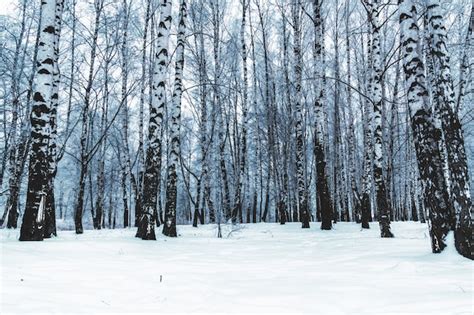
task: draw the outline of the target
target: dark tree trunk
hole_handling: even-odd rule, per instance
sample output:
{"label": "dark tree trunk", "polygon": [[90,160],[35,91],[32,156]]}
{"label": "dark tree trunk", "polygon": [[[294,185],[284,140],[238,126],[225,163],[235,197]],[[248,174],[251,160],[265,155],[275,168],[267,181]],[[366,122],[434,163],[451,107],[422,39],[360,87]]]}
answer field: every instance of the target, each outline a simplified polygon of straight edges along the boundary
{"label": "dark tree trunk", "polygon": [[412,197],[411,200],[412,221],[418,222],[416,221],[420,220],[418,218],[418,213],[416,205],[415,198]]}
{"label": "dark tree trunk", "polygon": [[91,61],[90,61],[87,85],[85,89],[84,104],[82,111],[82,127],[80,141],[80,150],[81,154],[80,163],[79,191],[78,192],[75,211],[75,226],[76,234],[82,234],[83,230],[82,219],[83,215],[85,187],[87,173],[88,171],[89,155],[87,151],[87,142],[89,135],[89,119],[88,119],[90,108],[90,100],[92,91],[94,76],[94,67],[98,42],[98,38],[100,23],[100,17],[104,5],[103,0],[95,1],[95,22],[90,55]]}

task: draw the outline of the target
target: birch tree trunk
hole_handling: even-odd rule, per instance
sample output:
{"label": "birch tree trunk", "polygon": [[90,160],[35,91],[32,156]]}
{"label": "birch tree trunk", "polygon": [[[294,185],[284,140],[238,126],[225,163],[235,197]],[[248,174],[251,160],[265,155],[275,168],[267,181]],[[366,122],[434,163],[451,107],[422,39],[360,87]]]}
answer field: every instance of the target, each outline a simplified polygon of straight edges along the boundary
{"label": "birch tree trunk", "polygon": [[87,84],[85,89],[84,104],[82,111],[82,127],[80,141],[80,148],[81,152],[80,163],[80,168],[79,187],[77,197],[75,212],[75,226],[76,234],[83,234],[83,227],[82,222],[84,202],[85,187],[89,161],[89,157],[87,145],[87,140],[89,136],[89,115],[93,82],[94,80],[94,68],[96,57],[98,35],[99,31],[101,14],[104,4],[103,0],[95,0],[94,4],[95,8],[95,20],[91,51],[90,54],[90,63]]}
{"label": "birch tree trunk", "polygon": [[328,178],[326,166],[326,155],[324,143],[324,114],[323,103],[325,100],[325,89],[322,78],[323,76],[323,43],[322,38],[324,35],[322,31],[322,22],[321,11],[322,1],[318,0],[313,0],[313,7],[314,37],[315,35],[314,50],[315,77],[318,82],[316,83],[315,116],[316,122],[314,140],[314,151],[316,162],[316,192],[317,208],[321,215],[321,229],[326,230],[332,229],[332,215],[333,211],[328,182]]}
{"label": "birch tree trunk", "polygon": [[62,16],[64,5],[64,0],[56,0],[55,25],[54,53],[53,86],[53,93],[51,97],[52,104],[50,117],[51,137],[48,145],[49,163],[49,171],[46,197],[45,212],[45,221],[44,238],[51,238],[52,235],[56,236],[56,217],[54,191],[54,181],[56,176],[58,159],[57,144],[57,135],[58,131],[57,122],[57,114],[59,103],[59,89],[60,81],[59,58],[59,44],[62,21]]}
{"label": "birch tree trunk", "polygon": [[[16,228],[19,214],[18,210],[20,190],[25,167],[28,161],[31,142],[30,120],[25,119],[22,124],[22,129],[17,144],[15,155],[14,153],[16,166],[14,168],[13,178],[10,178],[9,183],[9,189],[10,193],[6,203],[5,211],[0,221],[0,226],[2,226],[8,213],[7,228]],[[33,93],[34,80],[38,65],[38,54],[41,29],[41,24],[39,22],[36,33],[36,38],[32,60],[33,64],[28,80],[28,90],[26,98],[26,103],[24,107],[24,113],[30,114],[31,110]],[[12,162],[11,157],[14,156],[10,154],[10,163]],[[40,19],[42,14],[40,6]],[[8,141],[5,142],[7,148]]]}
{"label": "birch tree trunk", "polygon": [[[198,2],[190,5],[190,24],[196,34],[194,35],[197,54],[196,58],[198,61],[198,75],[200,111],[199,130],[199,138],[201,173],[196,182],[196,201],[193,218],[193,227],[197,227],[199,219],[201,224],[205,224],[205,214],[206,204],[210,197],[210,190],[208,176],[208,166],[207,157],[211,143],[208,143],[207,132],[208,113],[207,108],[207,88],[206,84],[207,76],[206,68],[207,64],[206,60],[204,38],[204,28],[202,19],[203,13],[203,1]],[[211,222],[215,221],[214,211],[210,212],[209,217]],[[198,16],[196,11],[200,11]],[[211,200],[210,204],[213,204]]]}
{"label": "birch tree trunk", "polygon": [[468,27],[465,40],[462,51],[462,57],[460,66],[459,77],[459,83],[457,99],[455,110],[455,113],[459,113],[460,108],[462,107],[463,101],[466,91],[466,87],[468,86],[469,80],[473,76],[467,77],[469,74],[469,70],[472,58],[471,46],[473,42],[474,18],[474,3],[471,3],[471,10]]}
{"label": "birch tree trunk", "polygon": [[[253,118],[252,129],[253,154],[252,168],[254,169],[253,180],[254,187],[252,205],[252,222],[257,224],[257,216],[260,221],[262,217],[260,210],[260,215],[257,215],[258,201],[258,188],[259,176],[262,171],[259,167],[260,148],[259,137],[259,108],[257,100],[257,79],[256,62],[255,46],[254,29],[252,23],[252,16],[253,15],[249,14],[250,38],[251,44],[252,66],[252,95],[253,99],[252,106],[253,113],[252,114]],[[287,68],[285,68],[286,72],[287,74]]]}
{"label": "birch tree trunk", "polygon": [[350,182],[349,197],[348,199],[351,206],[351,216],[353,221],[360,223],[360,199],[356,176],[356,159],[357,151],[356,153],[355,122],[352,99],[352,93],[350,85],[352,80],[351,65],[351,34],[349,28],[351,24],[350,4],[349,0],[346,5],[346,55],[347,79],[348,85],[346,90],[347,98],[347,105],[349,117],[348,118],[348,133],[347,137],[348,147],[348,161]]}
{"label": "birch tree trunk", "polygon": [[428,4],[427,8],[428,28],[430,33],[431,45],[431,54],[433,59],[435,76],[435,92],[439,108],[435,109],[439,112],[446,146],[448,166],[450,175],[450,188],[452,205],[456,216],[455,235],[455,242],[456,248],[460,254],[470,259],[474,259],[474,254],[472,251],[472,221],[474,218],[470,193],[469,178],[469,174],[462,127],[459,117],[454,111],[455,107],[455,96],[450,68],[450,58],[446,43],[447,39],[446,30],[443,21],[443,15],[440,9],[439,0],[427,0]]}
{"label": "birch tree trunk", "polygon": [[237,147],[240,149],[239,174],[237,178],[237,186],[235,190],[235,196],[234,207],[232,215],[232,223],[235,224],[237,220],[237,215],[242,212],[242,205],[243,183],[245,177],[245,173],[247,150],[247,126],[248,122],[247,119],[248,83],[247,52],[246,40],[245,39],[246,15],[248,6],[246,0],[242,0],[242,18],[240,35],[242,56],[243,80],[242,112],[242,131],[240,141],[240,146]]}
{"label": "birch tree trunk", "polygon": [[[362,228],[369,229],[370,227],[369,223],[372,219],[371,208],[372,174],[372,154],[373,150],[372,133],[372,110],[369,101],[365,98],[361,98],[361,105],[363,114],[364,152],[363,174],[362,181],[361,215],[361,224]],[[366,90],[364,83],[360,81],[365,79],[360,72],[360,64],[358,67],[358,72],[359,89],[364,85],[364,90]],[[370,72],[371,64],[369,60],[368,65]],[[369,49],[369,58],[370,60],[370,47]]]}
{"label": "birch tree trunk", "polygon": [[123,195],[123,204],[124,208],[123,217],[123,224],[124,228],[128,227],[130,223],[129,220],[129,212],[127,191],[128,183],[132,174],[131,173],[131,164],[129,152],[128,135],[128,94],[128,62],[129,64],[128,55],[128,34],[129,12],[129,5],[126,0],[123,0],[122,7],[122,24],[120,25],[122,30],[122,39],[120,52],[121,54],[121,101],[120,105],[121,107],[121,128],[120,132],[121,138],[121,143],[122,147],[119,153],[121,162],[122,172],[121,176]]}
{"label": "birch tree trunk", "polygon": [[390,227],[390,212],[389,205],[387,201],[387,195],[384,177],[383,176],[383,151],[382,144],[383,140],[382,131],[382,108],[383,104],[382,89],[382,82],[383,66],[380,38],[379,13],[379,5],[378,0],[375,0],[371,3],[366,3],[370,9],[369,21],[372,26],[373,37],[371,42],[372,46],[371,52],[373,55],[373,67],[370,90],[372,98],[373,112],[373,138],[374,144],[373,171],[378,217],[381,233],[381,237],[393,237]]}
{"label": "birch tree trunk", "polygon": [[28,185],[26,204],[20,234],[20,241],[39,241],[43,240],[46,199],[49,171],[48,146],[51,136],[51,117],[53,89],[55,49],[55,43],[56,31],[56,1],[52,0],[43,0],[41,4],[42,17],[40,22],[39,47],[37,59],[38,64],[33,93],[33,106],[31,114],[31,133],[32,143],[30,157]]}
{"label": "birch tree trunk", "polygon": [[186,39],[186,25],[187,9],[185,0],[180,0],[179,18],[176,53],[175,79],[174,86],[174,90],[172,98],[171,125],[171,144],[167,178],[165,216],[165,220],[163,230],[163,234],[170,237],[177,237],[176,226],[177,183],[177,172],[180,154],[180,137],[181,115],[181,98],[183,90],[184,51],[184,47]]}
{"label": "birch tree trunk", "polygon": [[[105,135],[101,142],[99,149],[99,155],[97,181],[97,193],[95,210],[95,215],[93,219],[93,225],[94,229],[101,229],[101,224],[104,216],[105,200],[105,164],[106,142],[107,140]],[[102,104],[101,123],[101,134],[106,134],[105,127],[107,124],[107,116],[109,92],[108,91],[108,61],[105,61],[106,65],[104,70],[106,74],[106,79],[104,85],[104,99]]]}
{"label": "birch tree trunk", "polygon": [[0,222],[0,226],[2,226],[8,214],[7,228],[17,228],[17,223],[19,214],[18,207],[18,197],[21,181],[18,172],[20,163],[17,163],[21,160],[20,153],[21,142],[17,135],[18,131],[18,121],[20,109],[20,95],[19,88],[21,76],[19,74],[21,49],[26,28],[26,15],[27,1],[24,0],[22,4],[22,14],[20,31],[16,42],[13,60],[11,84],[10,90],[11,96],[11,125],[5,144],[5,151],[0,180],[0,188],[3,184],[3,172],[8,158],[10,176],[8,181],[9,195],[5,206],[5,210]]}
{"label": "birch tree trunk", "polygon": [[[390,121],[388,133],[387,156],[387,176],[386,176],[388,185],[387,188],[387,194],[391,203],[390,208],[392,211],[391,219],[395,220],[396,216],[395,215],[399,208],[397,201],[398,199],[395,173],[396,149],[400,147],[399,140],[400,135],[398,106],[399,98],[398,96],[399,92],[399,84],[401,71],[400,70],[400,62],[397,61],[395,68],[395,79],[393,91],[392,100],[390,107]],[[398,56],[398,60],[400,60],[401,55],[399,51]]]}
{"label": "birch tree trunk", "polygon": [[75,75],[76,66],[77,68],[76,61],[76,42],[77,24],[78,20],[76,16],[76,12],[77,0],[73,0],[69,8],[71,16],[72,21],[71,22],[71,29],[72,35],[71,33],[70,56],[70,68],[68,90],[68,101],[66,117],[66,127],[65,134],[68,135],[69,133],[70,121],[71,111],[73,99],[73,95],[75,79],[76,73]]}
{"label": "birch tree trunk", "polygon": [[154,228],[156,219],[154,215],[156,213],[158,189],[159,185],[161,169],[161,158],[162,150],[161,135],[163,116],[166,97],[166,77],[168,61],[168,56],[169,36],[171,24],[171,0],[161,0],[160,5],[160,18],[159,29],[157,39],[157,49],[155,57],[155,69],[153,74],[152,93],[148,131],[148,144],[146,154],[143,194],[143,212],[141,216],[136,236],[146,240],[156,240]]}
{"label": "birch tree trunk", "polygon": [[426,81],[424,73],[424,65],[421,58],[419,41],[420,37],[417,21],[417,9],[411,0],[399,0],[399,18],[401,30],[401,40],[403,60],[403,64],[409,109],[418,165],[422,184],[424,201],[426,209],[429,214],[432,251],[439,254],[446,246],[445,239],[450,227],[449,220],[449,200],[446,182],[443,173],[443,163],[440,152],[439,145],[441,138],[441,131],[434,123],[426,88]]}
{"label": "birch tree trunk", "polygon": [[222,196],[222,205],[217,213],[218,224],[220,224],[221,210],[222,209],[226,220],[231,219],[232,211],[230,201],[230,192],[225,152],[227,138],[226,133],[226,128],[224,124],[223,109],[221,101],[220,80],[221,73],[220,46],[221,37],[220,33],[222,17],[219,0],[211,0],[211,7],[213,34],[213,55],[214,63],[213,102],[213,118],[216,122],[218,136],[219,156],[219,163],[221,180]]}
{"label": "birch tree trunk", "polygon": [[138,161],[137,192],[135,208],[135,227],[138,227],[142,210],[143,188],[143,179],[145,164],[144,137],[144,116],[145,94],[147,83],[147,63],[148,29],[151,18],[151,0],[147,0],[146,5],[145,22],[143,34],[141,70],[142,70],[141,77],[139,115],[139,133],[138,156]]}
{"label": "birch tree trunk", "polygon": [[[104,30],[106,47],[104,52],[105,56],[102,64],[103,66],[104,79],[103,90],[104,88],[103,94],[100,123],[100,133],[103,137],[99,144],[98,153],[99,154],[97,170],[97,191],[95,205],[95,215],[93,219],[93,225],[94,229],[100,229],[106,225],[103,223],[105,219],[105,204],[106,200],[105,196],[106,186],[105,164],[106,156],[106,150],[108,137],[107,133],[108,115],[110,92],[109,79],[110,81],[110,70],[115,49],[114,45],[112,43],[113,39],[109,34],[107,15],[104,18]],[[108,227],[111,228],[111,212],[109,212],[108,220],[109,222]],[[110,185],[114,184],[110,181]]]}
{"label": "birch tree trunk", "polygon": [[308,210],[306,184],[305,177],[305,155],[304,144],[303,121],[302,86],[302,63],[301,40],[301,0],[296,0],[292,7],[294,35],[294,48],[293,46],[294,60],[295,86],[296,92],[295,98],[296,122],[295,126],[296,130],[296,167],[297,179],[298,201],[298,208],[300,215],[300,219],[302,223],[302,228],[309,228],[310,215]]}
{"label": "birch tree trunk", "polygon": [[290,84],[289,66],[288,41],[287,29],[288,21],[284,10],[281,7],[282,23],[282,39],[283,61],[283,67],[284,83],[285,87],[284,92],[286,120],[283,143],[283,175],[282,194],[279,206],[279,216],[280,224],[285,224],[287,220],[291,220],[290,210],[291,204],[289,201],[289,172],[288,167],[290,163],[290,152],[292,128],[293,124]]}

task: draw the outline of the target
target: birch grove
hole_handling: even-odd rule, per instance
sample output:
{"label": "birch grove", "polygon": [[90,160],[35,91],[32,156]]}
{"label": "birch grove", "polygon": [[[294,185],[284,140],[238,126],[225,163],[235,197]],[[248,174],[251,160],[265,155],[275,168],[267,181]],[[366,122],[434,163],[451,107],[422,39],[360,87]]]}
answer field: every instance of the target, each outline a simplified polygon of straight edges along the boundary
{"label": "birch grove", "polygon": [[72,230],[81,235],[91,229],[137,228],[136,237],[143,240],[180,236],[180,225],[215,225],[215,237],[232,237],[247,223],[299,223],[301,228],[321,229],[333,234],[341,221],[360,225],[363,234],[378,221],[381,238],[400,238],[393,222],[416,221],[427,224],[433,254],[453,245],[462,256],[472,259],[474,138],[473,85],[473,6],[470,0],[443,1],[317,0],[178,0],[92,0],[15,0],[14,16],[1,16],[0,67],[1,128],[0,133],[0,227],[20,230],[20,241],[40,240],[60,236],[62,230]]}

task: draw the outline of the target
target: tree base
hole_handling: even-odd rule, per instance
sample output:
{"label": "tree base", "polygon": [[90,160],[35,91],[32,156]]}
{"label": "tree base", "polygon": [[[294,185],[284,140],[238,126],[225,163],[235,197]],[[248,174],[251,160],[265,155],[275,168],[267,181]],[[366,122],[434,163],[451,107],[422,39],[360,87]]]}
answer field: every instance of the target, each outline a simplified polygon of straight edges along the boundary
{"label": "tree base", "polygon": [[471,249],[471,243],[472,239],[468,236],[472,236],[472,231],[466,230],[464,230],[460,228],[459,228],[457,229],[456,229],[454,234],[455,244],[456,249],[460,255],[461,255],[469,259],[474,260],[474,254],[472,250]]}
{"label": "tree base", "polygon": [[30,233],[21,233],[19,239],[19,241],[43,241],[43,236],[41,232],[39,230],[38,232]]}
{"label": "tree base", "polygon": [[381,233],[381,237],[384,238],[393,238],[394,236],[394,234],[389,230],[387,231],[382,231]]}
{"label": "tree base", "polygon": [[141,236],[141,239],[144,240],[156,240],[156,236],[153,230],[151,233],[147,233]]}
{"label": "tree base", "polygon": [[331,222],[325,223],[326,222],[322,222],[321,225],[321,230],[332,230],[332,226]]}
{"label": "tree base", "polygon": [[175,226],[171,226],[169,227],[165,225],[164,225],[162,233],[163,233],[163,235],[170,237],[177,237],[177,233],[176,228]]}

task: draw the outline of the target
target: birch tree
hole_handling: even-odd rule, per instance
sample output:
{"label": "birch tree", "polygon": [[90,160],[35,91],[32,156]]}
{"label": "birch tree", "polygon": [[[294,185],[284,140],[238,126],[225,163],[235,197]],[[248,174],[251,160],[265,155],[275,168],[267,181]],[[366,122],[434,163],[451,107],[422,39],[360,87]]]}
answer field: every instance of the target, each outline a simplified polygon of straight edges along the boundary
{"label": "birch tree", "polygon": [[74,218],[75,222],[75,228],[76,234],[83,234],[83,223],[84,199],[87,173],[90,160],[90,155],[88,151],[88,139],[90,134],[89,121],[89,113],[91,105],[92,90],[94,79],[94,75],[95,63],[97,55],[98,37],[102,11],[104,7],[104,0],[95,0],[94,2],[95,16],[90,55],[90,61],[87,82],[84,93],[84,102],[81,115],[82,123],[80,141],[80,173],[78,186],[78,190],[75,208]]}
{"label": "birch tree", "polygon": [[474,260],[474,255],[471,248],[472,242],[472,221],[474,217],[470,192],[468,167],[462,126],[459,118],[455,110],[456,105],[454,87],[450,69],[450,55],[446,45],[446,29],[443,22],[443,14],[440,8],[440,4],[438,0],[427,0],[427,12],[428,26],[431,42],[431,54],[433,59],[435,75],[435,98],[439,101],[435,103],[440,107],[438,109],[446,145],[448,166],[450,175],[450,180],[449,180],[452,205],[454,209],[456,217],[455,234],[455,244],[457,249],[460,254]]}
{"label": "birch tree", "polygon": [[49,238],[53,235],[56,236],[56,216],[54,190],[54,181],[57,173],[58,153],[57,147],[58,131],[58,119],[59,95],[60,81],[59,58],[59,44],[62,21],[62,16],[64,4],[63,0],[56,0],[55,17],[54,57],[53,80],[52,86],[51,107],[50,121],[51,137],[49,140],[48,147],[49,170],[46,196],[45,211],[45,223],[44,238]]}
{"label": "birch tree", "polygon": [[316,83],[315,116],[316,123],[314,139],[314,152],[316,160],[316,171],[317,181],[316,185],[317,189],[317,208],[321,215],[321,229],[329,231],[332,227],[332,216],[333,210],[328,183],[328,179],[326,165],[326,155],[324,141],[324,112],[323,103],[325,100],[325,87],[321,79],[323,76],[323,39],[321,10],[322,2],[318,0],[313,0],[313,12],[314,34],[315,38],[314,47],[315,77],[319,79]]}
{"label": "birch tree", "polygon": [[292,7],[294,38],[294,48],[293,46],[294,60],[295,88],[296,90],[295,95],[294,106],[296,113],[296,120],[295,124],[296,134],[296,167],[297,179],[298,201],[298,208],[300,215],[300,219],[302,223],[302,228],[309,228],[310,215],[308,210],[307,197],[305,174],[305,170],[303,122],[303,117],[302,90],[302,63],[301,40],[301,1],[298,0],[293,3]]}
{"label": "birch tree", "polygon": [[[130,11],[130,5],[127,0],[123,0],[122,5],[122,11],[121,15],[122,19],[121,27],[122,31],[122,39],[120,51],[121,53],[121,102],[120,106],[121,110],[121,123],[122,123],[120,135],[121,135],[121,145],[120,156],[122,172],[121,176],[122,186],[122,196],[124,209],[123,216],[123,223],[124,227],[128,227],[130,223],[129,220],[129,212],[127,190],[128,182],[130,182],[132,176],[129,146],[129,132],[128,128],[129,122],[128,95],[129,59],[129,49],[128,44],[129,30],[128,30]],[[136,186],[136,182],[132,185]]]}
{"label": "birch tree", "polygon": [[238,214],[242,212],[242,205],[243,183],[245,177],[245,173],[247,149],[247,137],[248,111],[247,107],[248,95],[248,79],[247,56],[247,49],[245,35],[246,21],[248,6],[246,0],[242,0],[242,17],[240,38],[241,42],[242,65],[243,71],[243,85],[242,108],[242,130],[239,148],[240,149],[239,173],[237,177],[237,186],[235,192],[235,196],[234,207],[232,215],[232,223],[236,223]]}
{"label": "birch tree", "polygon": [[160,15],[159,30],[157,36],[157,48],[155,58],[155,66],[153,75],[152,94],[152,99],[150,109],[148,132],[148,137],[145,166],[143,193],[143,212],[141,216],[136,236],[146,240],[155,240],[156,238],[154,230],[155,220],[154,214],[156,213],[158,189],[160,180],[162,147],[161,136],[164,108],[166,100],[166,79],[168,60],[168,55],[169,37],[172,18],[171,15],[171,0],[161,0],[160,5]]}
{"label": "birch tree", "polygon": [[449,230],[449,199],[446,182],[443,173],[443,166],[439,146],[442,131],[434,122],[426,88],[427,84],[424,73],[424,66],[420,52],[420,34],[417,22],[417,10],[412,0],[399,0],[399,19],[400,23],[403,64],[411,124],[415,144],[417,160],[423,189],[423,194],[425,206],[429,215],[431,244],[433,253],[440,253],[446,246],[446,236]]}
{"label": "birch tree", "polygon": [[143,179],[145,163],[144,138],[144,108],[145,104],[147,81],[148,83],[147,76],[148,73],[147,68],[148,60],[147,53],[148,47],[149,26],[151,18],[151,0],[146,0],[146,8],[144,26],[143,35],[141,69],[140,95],[139,112],[139,128],[138,161],[138,170],[137,186],[138,186],[136,199],[135,212],[135,227],[138,227],[142,210],[143,188]]}
{"label": "birch tree", "polygon": [[373,68],[371,72],[370,85],[370,90],[372,97],[371,101],[373,106],[373,140],[374,149],[373,166],[373,172],[378,216],[381,232],[381,237],[393,237],[390,227],[390,217],[389,204],[387,201],[386,187],[383,173],[383,151],[382,144],[383,140],[382,133],[382,108],[383,104],[382,91],[382,75],[383,71],[380,31],[379,20],[380,6],[377,0],[372,2],[366,1],[367,10],[370,11],[369,16],[369,20],[372,32],[371,51],[373,55]]}
{"label": "birch tree", "polygon": [[[7,228],[17,228],[19,213],[18,207],[21,182],[23,175],[29,147],[29,140],[28,119],[26,119],[22,122],[19,118],[21,112],[20,103],[20,94],[21,74],[24,62],[20,59],[26,54],[26,50],[28,46],[27,13],[28,2],[24,0],[21,7],[21,24],[17,40],[16,41],[13,60],[10,90],[11,96],[11,127],[8,133],[5,143],[5,153],[1,168],[0,187],[2,187],[3,179],[3,173],[8,159],[8,167],[10,175],[8,182],[9,195],[5,205],[5,210],[0,221],[0,226],[2,226],[7,218]],[[36,67],[36,59],[39,35],[37,36],[33,59],[33,68],[30,77],[29,91],[26,102],[26,112],[31,112],[31,98],[32,80]],[[23,52],[22,49],[23,42],[25,42]]]}
{"label": "birch tree", "polygon": [[48,179],[50,171],[50,167],[48,155],[48,145],[51,138],[51,115],[54,89],[53,84],[54,76],[55,44],[56,34],[59,38],[59,33],[57,29],[56,16],[57,1],[51,0],[44,0],[41,4],[41,10],[42,14],[40,25],[38,59],[38,66],[35,81],[33,95],[33,106],[31,114],[31,137],[32,141],[30,157],[27,198],[20,234],[20,241],[39,241],[43,240],[44,232],[45,208],[46,204]]}
{"label": "birch tree", "polygon": [[178,29],[176,53],[175,79],[174,84],[174,89],[172,98],[171,123],[171,142],[170,155],[168,167],[167,185],[166,192],[165,223],[163,229],[163,234],[170,237],[177,237],[176,226],[176,214],[177,192],[177,184],[178,176],[177,172],[180,153],[180,136],[181,114],[181,100],[183,89],[184,52],[186,37],[186,25],[187,9],[185,0],[180,0],[180,5],[178,21]]}

